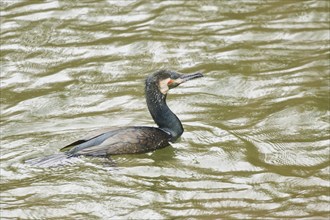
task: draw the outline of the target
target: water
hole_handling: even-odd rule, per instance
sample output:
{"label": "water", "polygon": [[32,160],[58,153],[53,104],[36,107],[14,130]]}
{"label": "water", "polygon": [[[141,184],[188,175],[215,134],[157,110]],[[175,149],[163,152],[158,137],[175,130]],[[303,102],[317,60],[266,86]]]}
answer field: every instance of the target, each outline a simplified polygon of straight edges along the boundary
{"label": "water", "polygon": [[[185,219],[326,219],[330,218],[329,119],[329,1],[167,1],[148,3],[144,1],[1,1],[1,219],[8,219]],[[154,125],[144,101],[144,80],[148,74],[164,67],[184,73],[203,72],[205,77],[188,83],[170,91],[167,103],[183,122],[185,132],[178,142],[167,148],[148,154],[115,156],[116,168],[108,167],[101,159],[81,158],[70,166],[47,169],[31,167],[23,162],[28,159],[57,153],[59,149],[92,129],[115,126]]]}

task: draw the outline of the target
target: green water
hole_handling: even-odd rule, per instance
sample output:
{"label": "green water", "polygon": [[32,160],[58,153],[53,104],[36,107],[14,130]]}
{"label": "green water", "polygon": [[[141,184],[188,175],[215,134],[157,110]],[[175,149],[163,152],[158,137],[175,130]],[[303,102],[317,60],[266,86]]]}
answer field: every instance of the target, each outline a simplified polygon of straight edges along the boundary
{"label": "green water", "polygon": [[[274,1],[134,1],[12,1],[1,1],[1,170],[1,219],[330,219],[330,180],[329,97],[329,59],[330,21],[328,1]],[[80,158],[70,166],[46,169],[31,167],[23,162],[28,159],[57,153],[59,149],[92,129],[115,126],[154,125],[144,99],[144,81],[147,75],[163,67],[185,73],[204,72],[205,78],[192,81],[170,91],[167,103],[182,121],[185,131],[180,140],[169,147],[149,154],[115,156],[116,168],[106,167],[102,160],[94,158]]]}

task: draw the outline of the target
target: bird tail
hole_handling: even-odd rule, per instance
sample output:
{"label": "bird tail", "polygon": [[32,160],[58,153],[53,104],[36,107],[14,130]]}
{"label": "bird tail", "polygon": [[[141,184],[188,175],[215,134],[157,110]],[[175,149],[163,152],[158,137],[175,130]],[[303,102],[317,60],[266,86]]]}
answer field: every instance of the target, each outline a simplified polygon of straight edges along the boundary
{"label": "bird tail", "polygon": [[59,153],[57,154],[56,154],[41,158],[37,158],[31,159],[26,161],[26,163],[33,166],[42,167],[53,167],[67,165],[73,162],[71,159],[72,157],[73,156],[66,153]]}

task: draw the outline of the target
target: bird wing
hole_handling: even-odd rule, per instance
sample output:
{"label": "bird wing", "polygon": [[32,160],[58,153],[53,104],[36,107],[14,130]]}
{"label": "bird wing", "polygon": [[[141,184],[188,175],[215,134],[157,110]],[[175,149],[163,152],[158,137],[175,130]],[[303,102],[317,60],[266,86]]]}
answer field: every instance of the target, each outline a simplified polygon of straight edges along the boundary
{"label": "bird wing", "polygon": [[68,151],[72,149],[77,146],[87,142],[92,139],[105,133],[117,130],[120,128],[113,127],[112,128],[108,128],[96,129],[90,132],[89,133],[78,140],[69,144],[59,150],[63,152]]}
{"label": "bird wing", "polygon": [[100,134],[93,137],[87,140],[79,140],[65,147],[64,148],[74,147],[68,152],[72,155],[100,156],[104,156],[118,154],[143,153],[152,151],[156,149],[162,148],[169,145],[169,141],[171,137],[169,134],[161,129],[154,127],[125,127],[111,130]]}

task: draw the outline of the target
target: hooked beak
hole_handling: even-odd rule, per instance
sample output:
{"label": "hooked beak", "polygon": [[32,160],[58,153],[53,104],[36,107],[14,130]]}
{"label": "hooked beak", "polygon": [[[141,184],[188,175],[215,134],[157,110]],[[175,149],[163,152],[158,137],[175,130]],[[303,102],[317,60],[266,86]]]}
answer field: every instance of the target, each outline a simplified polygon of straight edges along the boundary
{"label": "hooked beak", "polygon": [[183,83],[190,80],[197,78],[203,77],[203,74],[198,72],[198,73],[189,74],[181,75],[180,76],[180,77],[174,80],[175,79],[172,79],[168,78],[167,81],[164,80],[160,82],[160,91],[164,94],[165,94],[169,91],[167,90],[174,88]]}
{"label": "hooked beak", "polygon": [[179,79],[178,78],[179,84],[180,84],[193,79],[203,77],[203,74],[199,72],[197,73],[189,74],[181,75]]}

